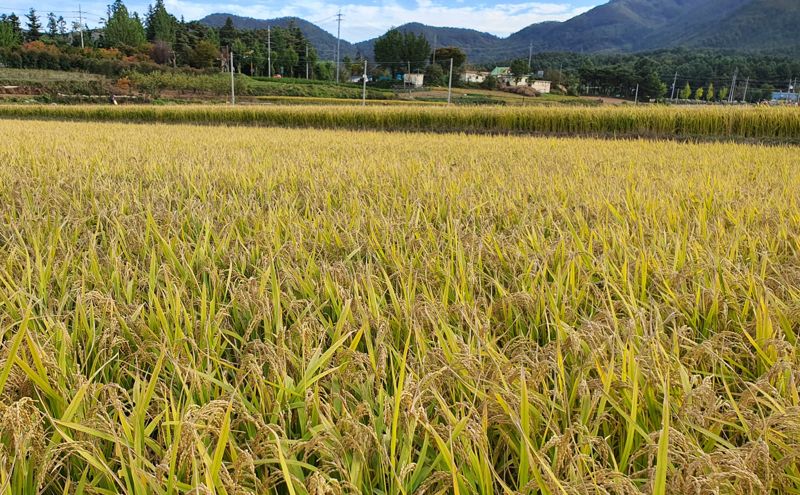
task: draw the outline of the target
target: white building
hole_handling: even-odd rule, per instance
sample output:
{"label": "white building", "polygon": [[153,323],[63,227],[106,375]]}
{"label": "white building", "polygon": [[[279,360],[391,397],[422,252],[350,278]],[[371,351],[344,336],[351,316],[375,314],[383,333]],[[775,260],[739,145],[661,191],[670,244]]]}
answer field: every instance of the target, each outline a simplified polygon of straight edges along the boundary
{"label": "white building", "polygon": [[404,74],[403,79],[404,83],[411,86],[415,88],[419,88],[423,86],[424,80],[424,74],[417,74],[413,73],[411,74]]}
{"label": "white building", "polygon": [[462,80],[467,83],[475,83],[479,84],[484,82],[489,75],[489,72],[475,71],[466,71],[462,76]]}
{"label": "white building", "polygon": [[497,67],[492,71],[491,75],[495,76],[501,84],[508,86],[527,86],[532,88],[540,93],[545,94],[551,92],[551,82],[536,78],[538,77],[543,77],[543,71],[539,71],[535,74],[516,78],[511,74],[510,67]]}

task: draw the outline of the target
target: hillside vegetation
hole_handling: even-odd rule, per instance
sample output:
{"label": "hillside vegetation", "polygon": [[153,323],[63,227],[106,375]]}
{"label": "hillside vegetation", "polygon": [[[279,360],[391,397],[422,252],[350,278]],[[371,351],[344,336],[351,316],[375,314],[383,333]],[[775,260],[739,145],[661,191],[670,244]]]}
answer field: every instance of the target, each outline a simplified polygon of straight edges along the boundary
{"label": "hillside vegetation", "polygon": [[[431,44],[435,38],[439,46],[456,46],[464,50],[472,63],[489,63],[527,56],[530,45],[537,52],[560,52],[593,53],[654,51],[673,48],[712,49],[739,52],[767,52],[773,54],[796,53],[800,48],[800,40],[795,34],[800,21],[800,8],[795,0],[611,0],[585,13],[563,22],[547,22],[532,24],[505,38],[473,29],[432,26],[413,22],[398,26],[401,31],[424,35]],[[317,26],[300,19],[291,19],[313,40],[322,54],[336,46],[335,36]],[[287,24],[290,19],[259,20],[230,16],[238,27],[245,29]],[[372,56],[375,38],[353,43],[343,42],[342,54],[352,56],[357,52]],[[217,28],[223,24],[229,14],[215,14],[200,21]]]}

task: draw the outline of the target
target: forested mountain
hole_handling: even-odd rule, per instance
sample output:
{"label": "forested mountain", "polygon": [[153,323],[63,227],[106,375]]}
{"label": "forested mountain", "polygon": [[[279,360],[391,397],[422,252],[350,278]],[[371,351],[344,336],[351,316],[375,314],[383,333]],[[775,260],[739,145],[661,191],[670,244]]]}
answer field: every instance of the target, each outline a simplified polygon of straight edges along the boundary
{"label": "forested mountain", "polygon": [[796,36],[800,15],[800,3],[796,0],[612,0],[570,20],[559,23],[533,24],[502,41],[506,48],[518,51],[531,43],[536,51],[608,52],[630,52],[679,47],[722,49],[741,51],[765,51],[774,52],[800,46],[800,39]]}
{"label": "forested mountain", "polygon": [[[471,62],[491,62],[526,56],[530,47],[536,52],[566,51],[580,53],[637,52],[679,47],[727,50],[741,52],[787,53],[800,51],[800,38],[797,33],[800,22],[800,0],[612,0],[585,13],[563,22],[550,22],[533,24],[505,38],[471,29],[448,27],[436,27],[415,23],[398,26],[401,31],[423,34],[432,45],[461,47]],[[294,18],[259,20],[231,16],[237,28],[264,27],[268,25],[284,25],[293,20],[314,44],[322,55],[330,53],[336,42],[335,36],[308,22]],[[353,44],[342,41],[342,55],[355,55],[357,51],[371,57],[374,38]],[[213,26],[221,26],[228,14],[215,14],[200,21]]]}
{"label": "forested mountain", "polygon": [[[258,19],[221,13],[215,13],[202,18],[199,22],[210,27],[221,28],[225,23],[227,18],[231,18],[235,27],[240,30],[266,30],[269,26],[287,28],[293,23],[312,44],[323,59],[333,59],[337,42],[336,36],[314,24],[298,17],[285,17],[270,19]],[[346,56],[355,57],[358,49],[348,41],[341,40],[340,50],[342,57]]]}
{"label": "forested mountain", "polygon": [[[470,29],[446,27],[435,27],[417,23],[409,23],[398,27],[399,31],[424,35],[432,47],[438,47],[453,46],[462,48],[468,55],[471,60],[493,60],[498,47],[502,43],[502,39],[494,35]],[[376,38],[354,44],[360,52],[372,56]]]}

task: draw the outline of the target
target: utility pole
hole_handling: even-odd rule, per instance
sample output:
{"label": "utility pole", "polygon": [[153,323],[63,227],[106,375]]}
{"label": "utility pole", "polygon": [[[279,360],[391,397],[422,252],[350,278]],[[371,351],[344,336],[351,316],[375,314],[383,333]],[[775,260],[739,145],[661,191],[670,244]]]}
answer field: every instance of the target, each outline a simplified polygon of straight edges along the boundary
{"label": "utility pole", "polygon": [[449,79],[448,88],[448,106],[451,102],[452,83],[453,67],[453,58],[451,58],[450,61]]}
{"label": "utility pole", "polygon": [[747,103],[747,98],[746,100],[749,84],[749,78],[750,80],[749,76],[746,80],[746,82],[744,92],[743,99],[742,99],[744,103]]}
{"label": "utility pole", "polygon": [[529,70],[531,70],[532,56],[532,40],[529,44],[529,56],[528,60]]}
{"label": "utility pole", "polygon": [[271,26],[268,26],[268,78],[272,78],[271,54]]}
{"label": "utility pole", "polygon": [[408,61],[408,65],[407,74],[404,78],[404,86],[405,86],[407,79],[410,84],[409,88],[409,95],[411,95],[411,90],[413,85],[411,77],[410,78],[411,70],[410,61]]}
{"label": "utility pole", "polygon": [[340,71],[340,37],[341,25],[342,15],[340,9],[336,17],[337,17],[337,34],[336,57],[336,80],[337,84],[339,83]]}
{"label": "utility pole", "polygon": [[678,72],[676,70],[672,87],[672,91],[671,98],[669,98],[675,102],[676,102],[675,96],[677,83]]}
{"label": "utility pole", "polygon": [[364,71],[362,79],[363,79],[362,98],[362,106],[366,106],[366,94],[367,76],[367,61],[365,58],[364,63]]}
{"label": "utility pole", "polygon": [[731,86],[728,97],[728,102],[731,103],[734,101],[734,95],[736,83],[736,81],[738,74],[738,69],[737,67],[734,73]]}
{"label": "utility pole", "polygon": [[309,72],[308,53],[308,43],[306,43],[305,50],[305,57],[306,75],[306,79],[309,79]]}
{"label": "utility pole", "polygon": [[636,89],[635,100],[635,104],[638,104],[639,96],[639,84],[637,84]]}
{"label": "utility pole", "polygon": [[79,11],[78,9],[79,17],[79,28],[81,43],[81,48],[83,49],[85,48],[84,43],[83,27],[82,12],[81,6],[79,3]]}
{"label": "utility pole", "polygon": [[233,57],[234,57],[232,49],[229,47],[230,68],[231,84],[231,104],[235,106],[235,93],[234,72],[234,62]]}

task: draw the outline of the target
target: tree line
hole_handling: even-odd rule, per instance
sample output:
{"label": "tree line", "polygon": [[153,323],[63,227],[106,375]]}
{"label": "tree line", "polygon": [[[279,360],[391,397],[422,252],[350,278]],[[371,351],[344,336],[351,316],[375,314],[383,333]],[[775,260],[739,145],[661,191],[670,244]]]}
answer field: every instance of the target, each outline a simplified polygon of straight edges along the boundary
{"label": "tree line", "polygon": [[[110,75],[133,71],[150,72],[167,69],[210,71],[227,69],[229,49],[233,51],[235,70],[253,76],[277,75],[332,80],[335,73],[334,63],[320,61],[315,48],[296,25],[265,30],[237,30],[230,18],[219,29],[178,18],[168,12],[162,0],[158,0],[142,15],[129,11],[122,0],[115,0],[108,8],[101,27],[93,29],[52,14],[40,15],[33,7],[21,17],[13,13],[0,15],[0,64],[11,67],[86,71]],[[542,70],[544,78],[553,82],[554,90],[572,94],[632,98],[638,93],[640,100],[675,98],[709,101],[725,100],[731,90],[733,73],[739,76],[733,99],[755,101],[770,98],[773,91],[786,90],[800,74],[800,61],[784,55],[680,49],[628,54],[535,53],[529,65],[527,57],[483,65],[469,65],[465,52],[459,47],[441,47],[434,50],[424,35],[392,28],[376,40],[369,72],[376,79],[395,80],[406,72],[424,72],[427,85],[448,84],[451,58],[455,85],[460,82],[460,74],[467,68],[490,70],[495,66],[510,66],[512,75],[517,78]],[[344,78],[362,75],[365,56],[359,53],[354,60],[344,56],[342,74]],[[497,82],[488,77],[485,86],[490,88]]]}
{"label": "tree line", "polygon": [[235,71],[252,76],[281,75],[287,77],[331,78],[331,64],[320,61],[315,49],[295,24],[269,30],[237,30],[229,17],[221,28],[213,28],[196,21],[188,22],[168,13],[163,0],[156,0],[143,16],[129,10],[122,0],[115,0],[108,8],[100,28],[94,29],[75,23],[69,27],[64,17],[47,14],[43,19],[33,7],[22,19],[14,13],[0,15],[0,63],[10,67],[68,70],[88,70],[112,75],[131,69],[149,71],[162,69],[166,67],[204,70],[225,69],[229,61],[228,53],[233,52]]}
{"label": "tree line", "polygon": [[644,53],[611,54],[547,53],[533,54],[532,70],[545,70],[545,77],[566,87],[575,94],[632,98],[638,84],[640,88],[640,97],[659,99],[677,98],[687,100],[710,101],[724,101],[729,97],[735,73],[737,77],[733,100],[754,102],[770,99],[773,91],[787,90],[794,78],[800,78],[800,60],[784,55],[753,52],[737,52],[677,48]]}

